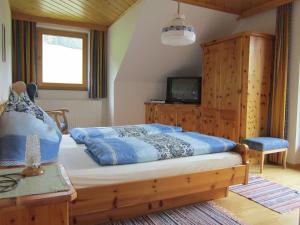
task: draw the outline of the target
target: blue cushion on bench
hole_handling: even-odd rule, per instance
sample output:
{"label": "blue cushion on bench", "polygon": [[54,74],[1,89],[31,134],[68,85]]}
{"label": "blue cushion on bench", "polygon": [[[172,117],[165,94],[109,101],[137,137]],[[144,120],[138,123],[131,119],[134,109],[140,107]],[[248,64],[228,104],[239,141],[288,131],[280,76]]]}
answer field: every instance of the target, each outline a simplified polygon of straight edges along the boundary
{"label": "blue cushion on bench", "polygon": [[243,140],[242,143],[246,144],[248,145],[250,149],[257,150],[265,151],[279,149],[284,148],[288,148],[289,144],[288,141],[283,139],[270,137],[256,137],[252,138],[248,138]]}

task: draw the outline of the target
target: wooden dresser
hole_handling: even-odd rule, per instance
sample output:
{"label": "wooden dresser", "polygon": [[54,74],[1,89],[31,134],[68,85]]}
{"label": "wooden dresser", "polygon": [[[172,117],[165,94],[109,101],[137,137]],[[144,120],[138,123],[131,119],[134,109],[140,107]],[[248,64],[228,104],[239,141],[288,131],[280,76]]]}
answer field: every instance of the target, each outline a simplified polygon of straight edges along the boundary
{"label": "wooden dresser", "polygon": [[149,103],[145,103],[146,111],[146,123],[158,123],[170,125],[179,126],[188,131],[199,131],[200,127],[200,105],[194,104],[161,104]]}
{"label": "wooden dresser", "polygon": [[239,141],[245,137],[262,136],[267,135],[268,129],[268,116],[270,93],[270,86],[273,68],[273,49],[274,37],[268,34],[252,33],[247,32],[233,35],[222,39],[203,44],[202,101],[201,105],[156,104],[146,103],[146,123],[158,123],[182,126],[186,130],[199,131],[206,134],[228,138],[235,141]]}

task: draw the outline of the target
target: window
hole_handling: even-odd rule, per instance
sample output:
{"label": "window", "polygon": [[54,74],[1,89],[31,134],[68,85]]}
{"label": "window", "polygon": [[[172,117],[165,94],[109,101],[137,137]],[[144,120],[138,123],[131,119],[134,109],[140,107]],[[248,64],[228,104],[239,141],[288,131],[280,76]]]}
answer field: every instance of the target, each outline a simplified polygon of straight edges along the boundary
{"label": "window", "polygon": [[82,90],[87,90],[87,35],[88,34],[45,29],[38,29],[38,80],[39,88],[43,89]]}

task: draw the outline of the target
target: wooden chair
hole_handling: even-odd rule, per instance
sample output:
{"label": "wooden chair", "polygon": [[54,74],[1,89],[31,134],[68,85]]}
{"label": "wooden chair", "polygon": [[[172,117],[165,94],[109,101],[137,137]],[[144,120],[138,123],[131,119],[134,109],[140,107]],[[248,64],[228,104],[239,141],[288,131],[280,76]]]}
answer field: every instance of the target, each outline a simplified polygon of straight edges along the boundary
{"label": "wooden chair", "polygon": [[59,109],[55,110],[50,110],[45,112],[54,119],[58,127],[63,134],[68,134],[68,123],[67,116],[66,114],[70,111],[67,109]]}
{"label": "wooden chair", "polygon": [[263,173],[263,170],[265,158],[266,155],[271,154],[282,152],[283,154],[282,161],[282,165],[284,169],[286,168],[286,164],[288,148],[289,144],[288,141],[283,139],[270,137],[253,137],[255,138],[250,138],[243,140],[243,143],[248,145],[249,147],[249,151],[255,151],[259,156],[260,154],[260,173]]}

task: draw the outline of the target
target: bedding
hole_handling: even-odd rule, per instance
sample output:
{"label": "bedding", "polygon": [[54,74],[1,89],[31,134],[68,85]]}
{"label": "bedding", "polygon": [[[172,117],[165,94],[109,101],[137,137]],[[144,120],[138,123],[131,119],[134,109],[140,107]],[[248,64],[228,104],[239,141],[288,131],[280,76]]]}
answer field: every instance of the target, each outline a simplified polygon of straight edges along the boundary
{"label": "bedding", "polygon": [[117,165],[138,163],[161,160],[176,158],[215,153],[225,152],[233,149],[236,145],[235,143],[227,139],[210,136],[192,132],[175,132],[171,133],[156,134],[136,137],[101,139],[99,138],[86,140],[87,152],[99,165]]}
{"label": "bedding", "polygon": [[136,125],[126,125],[122,126],[104,127],[82,128],[74,128],[69,131],[74,140],[79,144],[84,144],[87,139],[94,138],[106,138],[129,137],[134,137],[155,134],[164,133],[177,132],[181,132],[183,128],[173,126],[158,124],[140,124]]}
{"label": "bedding", "polygon": [[124,165],[102,166],[95,162],[85,151],[86,145],[78,144],[68,135],[63,135],[58,158],[58,162],[64,166],[75,188],[80,188],[91,187],[97,185],[109,185],[113,184],[124,183],[141,180],[155,179],[157,178],[202,172],[226,168],[228,168],[242,164],[242,159],[240,154],[233,152],[225,152],[212,154],[200,155],[188,157],[172,159],[140,163]]}
{"label": "bedding", "polygon": [[57,160],[58,151],[62,135],[61,134],[54,121],[39,107],[32,102],[26,93],[21,93],[19,96],[15,91],[11,91],[8,102],[7,103],[4,112],[0,118],[0,166],[12,166],[25,165],[26,139],[28,135],[38,135],[40,140],[41,160],[42,163],[53,162]]}

